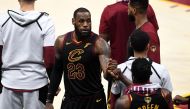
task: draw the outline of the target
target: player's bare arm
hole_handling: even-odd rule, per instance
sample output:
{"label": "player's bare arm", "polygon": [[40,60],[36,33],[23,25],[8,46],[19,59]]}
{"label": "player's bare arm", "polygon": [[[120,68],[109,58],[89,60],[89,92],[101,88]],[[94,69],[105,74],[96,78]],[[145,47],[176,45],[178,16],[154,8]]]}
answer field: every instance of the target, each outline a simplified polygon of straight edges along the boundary
{"label": "player's bare arm", "polygon": [[107,71],[107,66],[109,61],[110,55],[110,48],[108,44],[107,43],[103,38],[99,37],[96,42],[95,45],[95,54],[96,52],[99,56],[99,60],[100,60],[101,67],[104,73],[104,77],[107,78],[106,69]]}
{"label": "player's bare arm", "polygon": [[169,90],[162,88],[161,93],[164,98],[168,104],[169,108],[169,109],[173,109],[174,108],[173,105],[172,98],[172,94]]}
{"label": "player's bare arm", "polygon": [[46,108],[44,109],[54,109],[52,104],[53,102],[54,97],[56,94],[57,90],[59,90],[58,88],[61,81],[62,76],[63,72],[62,59],[62,57],[61,57],[63,44],[64,36],[59,36],[56,41],[55,44],[55,66],[54,66],[52,74],[50,80],[50,85],[48,90],[48,94],[46,102]]}
{"label": "player's bare arm", "polygon": [[129,109],[130,107],[130,101],[128,96],[126,95],[121,96],[119,99],[118,98],[115,105],[115,109]]}
{"label": "player's bare arm", "polygon": [[[101,66],[102,69],[104,74],[104,78],[107,79],[111,76],[114,77],[114,75],[112,71],[112,70],[116,68],[112,68],[108,69],[108,65],[110,58],[110,48],[108,44],[103,38],[99,37],[96,42],[95,45],[95,51],[99,56],[99,58]],[[112,66],[113,67],[116,65]]]}

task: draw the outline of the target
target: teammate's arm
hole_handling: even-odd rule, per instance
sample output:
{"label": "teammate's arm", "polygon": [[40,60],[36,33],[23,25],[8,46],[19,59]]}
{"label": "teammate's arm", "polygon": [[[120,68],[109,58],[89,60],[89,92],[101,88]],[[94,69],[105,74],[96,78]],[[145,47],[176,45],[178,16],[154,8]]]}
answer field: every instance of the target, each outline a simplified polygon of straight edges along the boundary
{"label": "teammate's arm", "polygon": [[163,97],[166,101],[168,105],[168,108],[170,109],[174,109],[172,99],[172,94],[169,90],[162,88],[161,93]]}
{"label": "teammate's arm", "polygon": [[118,98],[115,105],[115,109],[130,109],[130,100],[128,96],[126,95],[121,96],[119,99]]}
{"label": "teammate's arm", "polygon": [[64,38],[62,37],[64,36],[59,36],[56,41],[55,44],[55,64],[51,75],[49,89],[48,88],[48,93],[46,103],[46,109],[53,109],[53,105],[52,104],[54,99],[54,95],[55,95],[61,81],[62,76],[63,72],[63,68],[62,55],[61,56],[62,52],[62,47],[64,46],[62,46]]}
{"label": "teammate's arm", "polygon": [[180,95],[176,95],[173,100],[175,102],[173,103],[177,105],[182,104],[188,104],[188,103],[190,99],[182,96]]}

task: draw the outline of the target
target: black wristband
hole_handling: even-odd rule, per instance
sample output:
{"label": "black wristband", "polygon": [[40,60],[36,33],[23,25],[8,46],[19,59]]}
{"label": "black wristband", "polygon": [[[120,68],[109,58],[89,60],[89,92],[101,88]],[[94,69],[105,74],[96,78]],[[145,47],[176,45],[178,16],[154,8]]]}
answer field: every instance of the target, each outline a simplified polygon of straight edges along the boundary
{"label": "black wristband", "polygon": [[48,93],[47,96],[46,103],[53,103],[54,98],[54,94]]}

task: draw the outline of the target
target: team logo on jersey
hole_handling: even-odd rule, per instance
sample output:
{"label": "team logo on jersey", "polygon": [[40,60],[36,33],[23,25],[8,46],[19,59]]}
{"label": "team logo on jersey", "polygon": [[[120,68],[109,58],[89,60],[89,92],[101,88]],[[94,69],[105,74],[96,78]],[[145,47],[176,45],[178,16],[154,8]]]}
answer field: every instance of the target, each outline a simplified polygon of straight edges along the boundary
{"label": "team logo on jersey", "polygon": [[158,49],[157,48],[155,45],[151,45],[153,46],[150,46],[150,50],[153,52],[154,52]]}
{"label": "team logo on jersey", "polygon": [[90,43],[86,43],[84,47],[85,48],[86,48],[90,45],[93,45]]}
{"label": "team logo on jersey", "polygon": [[151,101],[153,99],[150,97],[145,97],[144,100],[148,105]]}
{"label": "team logo on jersey", "polygon": [[80,60],[81,58],[81,54],[85,53],[84,52],[84,50],[82,49],[74,49],[76,50],[72,50],[69,54],[68,59],[70,62],[75,62]]}

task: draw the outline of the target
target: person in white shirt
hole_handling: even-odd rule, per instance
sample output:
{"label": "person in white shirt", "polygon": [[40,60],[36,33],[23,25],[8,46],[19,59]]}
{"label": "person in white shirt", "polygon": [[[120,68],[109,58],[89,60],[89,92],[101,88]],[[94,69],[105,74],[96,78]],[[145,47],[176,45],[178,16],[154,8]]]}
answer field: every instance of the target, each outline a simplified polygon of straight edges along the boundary
{"label": "person in white shirt", "polygon": [[39,12],[34,10],[35,2],[37,0],[18,0],[20,5],[20,9],[13,11],[14,10],[9,10],[5,13],[0,16],[0,50],[2,57],[2,67],[1,69],[2,73],[2,77],[1,82],[3,87],[0,100],[0,109],[44,109],[48,86],[48,78],[53,67],[54,61],[54,52],[55,32],[55,28],[52,20],[47,13],[43,12]]}
{"label": "person in white shirt", "polygon": [[[133,62],[136,58],[141,58],[139,57],[146,58],[150,62],[152,66],[151,67],[152,74],[150,77],[150,82],[155,83],[159,83],[159,84],[161,87],[166,89],[172,92],[172,85],[171,80],[169,74],[167,70],[163,65],[153,62],[147,57],[147,53],[149,49],[149,39],[150,41],[148,34],[144,32],[139,29],[135,31],[131,34],[131,39],[130,43],[134,50],[134,57],[130,57],[129,60],[123,63],[118,65],[118,68],[121,69],[122,72],[124,76],[128,78],[130,80],[132,80],[131,66]],[[113,84],[111,90],[111,108],[113,109],[115,104],[116,99],[122,95],[123,95],[123,92],[126,87],[126,86],[123,82],[119,81],[116,80]]]}

